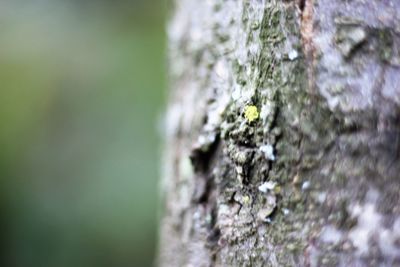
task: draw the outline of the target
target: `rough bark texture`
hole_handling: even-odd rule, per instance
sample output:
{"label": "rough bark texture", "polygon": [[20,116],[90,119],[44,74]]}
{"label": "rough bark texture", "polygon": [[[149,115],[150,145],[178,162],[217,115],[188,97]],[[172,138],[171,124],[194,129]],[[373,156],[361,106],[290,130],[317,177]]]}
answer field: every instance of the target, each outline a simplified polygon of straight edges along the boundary
{"label": "rough bark texture", "polygon": [[169,26],[170,63],[172,95],[168,115],[163,192],[165,207],[161,228],[159,265],[167,266],[400,266],[400,107],[400,0],[302,0],[298,1],[260,0],[177,0],[174,16]]}

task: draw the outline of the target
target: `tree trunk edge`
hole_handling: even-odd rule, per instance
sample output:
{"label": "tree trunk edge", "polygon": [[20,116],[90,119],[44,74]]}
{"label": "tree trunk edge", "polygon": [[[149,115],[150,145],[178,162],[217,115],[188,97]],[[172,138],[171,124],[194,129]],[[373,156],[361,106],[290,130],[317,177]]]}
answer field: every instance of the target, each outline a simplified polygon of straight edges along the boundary
{"label": "tree trunk edge", "polygon": [[159,266],[400,266],[400,185],[399,178],[400,118],[399,114],[400,92],[400,3],[393,1],[342,1],[338,0],[262,1],[208,1],[176,0],[176,10],[168,29],[171,84],[171,96],[166,122],[164,165],[162,186],[164,209],[160,230]]}

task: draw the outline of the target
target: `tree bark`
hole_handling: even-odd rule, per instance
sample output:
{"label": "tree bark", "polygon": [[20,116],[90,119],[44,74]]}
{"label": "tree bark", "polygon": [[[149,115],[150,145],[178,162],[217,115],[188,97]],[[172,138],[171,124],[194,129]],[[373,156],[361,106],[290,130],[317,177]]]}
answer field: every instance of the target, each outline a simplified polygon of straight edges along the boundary
{"label": "tree bark", "polygon": [[400,108],[400,1],[391,0],[301,0],[297,1],[269,0],[177,0],[174,15],[168,28],[171,96],[166,125],[165,158],[162,186],[164,209],[161,227],[159,266],[400,266]]}

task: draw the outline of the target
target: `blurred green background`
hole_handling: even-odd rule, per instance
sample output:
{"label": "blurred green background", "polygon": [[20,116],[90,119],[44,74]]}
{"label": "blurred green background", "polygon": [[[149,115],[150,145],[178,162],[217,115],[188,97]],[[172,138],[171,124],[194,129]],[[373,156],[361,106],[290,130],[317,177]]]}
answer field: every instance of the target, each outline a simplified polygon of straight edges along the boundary
{"label": "blurred green background", "polygon": [[157,234],[157,221],[159,161],[159,137],[157,131],[157,122],[163,111],[164,88],[165,4],[162,0],[97,0],[1,0],[0,5],[0,219],[1,252],[0,267],[86,267],[153,266]]}

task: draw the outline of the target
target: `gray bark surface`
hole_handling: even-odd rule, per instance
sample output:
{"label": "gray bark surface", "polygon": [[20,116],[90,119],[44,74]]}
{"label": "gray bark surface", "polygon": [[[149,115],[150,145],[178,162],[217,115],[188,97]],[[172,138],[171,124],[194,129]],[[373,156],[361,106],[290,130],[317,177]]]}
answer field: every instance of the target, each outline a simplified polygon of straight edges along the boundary
{"label": "gray bark surface", "polygon": [[165,159],[162,188],[164,211],[161,224],[159,266],[400,266],[400,60],[400,0],[302,0],[298,1],[262,0],[203,0],[177,0],[174,14],[168,29],[171,98],[166,122]]}

